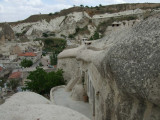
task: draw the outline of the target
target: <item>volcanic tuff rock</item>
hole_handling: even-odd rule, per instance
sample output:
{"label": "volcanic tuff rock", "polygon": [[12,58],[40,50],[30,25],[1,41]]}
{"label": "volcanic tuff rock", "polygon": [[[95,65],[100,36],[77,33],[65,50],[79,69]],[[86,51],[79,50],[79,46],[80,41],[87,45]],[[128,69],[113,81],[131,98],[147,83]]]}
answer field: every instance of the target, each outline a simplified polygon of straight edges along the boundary
{"label": "volcanic tuff rock", "polygon": [[0,119],[3,120],[14,120],[12,119],[19,120],[89,120],[88,118],[81,114],[71,109],[56,105],[52,104],[49,100],[38,94],[31,92],[20,92],[15,94],[9,98],[1,105],[0,106]]}
{"label": "volcanic tuff rock", "polygon": [[[66,50],[59,54],[58,67],[63,69],[68,72],[64,76],[71,76],[68,86],[67,85],[67,89],[72,90],[74,89],[74,85],[79,84],[83,77],[85,80],[86,88],[85,90],[89,97],[89,102],[91,103],[93,110],[93,114],[95,114],[95,120],[159,120],[160,118],[160,56],[160,14],[156,14],[138,23],[131,28],[121,29],[112,32],[107,36],[100,40],[94,41],[90,44],[82,45],[77,48]],[[82,77],[75,77],[77,73],[78,76]],[[79,66],[76,68],[73,66]],[[76,81],[78,83],[73,83]],[[72,64],[68,63],[72,62]]]}
{"label": "volcanic tuff rock", "polygon": [[8,23],[5,23],[2,27],[2,31],[5,38],[5,39],[10,41],[14,39],[15,37],[14,32],[11,27]]}
{"label": "volcanic tuff rock", "polygon": [[0,31],[0,44],[6,43],[5,42],[5,37],[3,31]]}

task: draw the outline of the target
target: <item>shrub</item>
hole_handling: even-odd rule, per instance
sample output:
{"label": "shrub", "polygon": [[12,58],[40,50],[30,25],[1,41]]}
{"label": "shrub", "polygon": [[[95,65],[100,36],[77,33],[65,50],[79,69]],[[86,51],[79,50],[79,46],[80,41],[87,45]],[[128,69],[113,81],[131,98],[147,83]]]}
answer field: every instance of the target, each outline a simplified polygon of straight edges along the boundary
{"label": "shrub", "polygon": [[54,41],[53,40],[49,38],[50,39],[45,39],[44,42],[46,45],[54,44]]}
{"label": "shrub", "polygon": [[48,37],[48,34],[47,33],[43,33],[43,37]]}
{"label": "shrub", "polygon": [[97,32],[95,32],[93,36],[94,41],[95,40],[100,38],[99,33]]}
{"label": "shrub", "polygon": [[99,33],[96,31],[95,31],[94,35],[90,37],[89,41],[90,40],[95,40],[100,39]]}
{"label": "shrub", "polygon": [[47,14],[50,16],[51,16],[54,14],[52,13]]}
{"label": "shrub", "polygon": [[74,36],[73,34],[69,34],[69,36],[68,36],[71,40],[72,38],[73,40]]}
{"label": "shrub", "polygon": [[88,8],[90,7],[86,5],[85,7]]}
{"label": "shrub", "polygon": [[102,7],[101,3],[100,5],[99,3],[99,7]]}
{"label": "shrub", "polygon": [[27,68],[25,67],[29,67],[33,65],[33,62],[31,60],[23,59],[20,64],[21,66]]}

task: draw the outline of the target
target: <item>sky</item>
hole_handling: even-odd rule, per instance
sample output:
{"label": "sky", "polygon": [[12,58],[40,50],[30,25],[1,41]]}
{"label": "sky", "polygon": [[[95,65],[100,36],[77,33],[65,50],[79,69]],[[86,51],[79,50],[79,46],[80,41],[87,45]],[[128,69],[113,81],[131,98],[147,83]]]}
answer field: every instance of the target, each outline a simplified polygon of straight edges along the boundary
{"label": "sky", "polygon": [[82,4],[82,5],[86,6],[96,6],[100,4],[102,5],[106,5],[124,3],[142,3],[146,2],[153,3],[160,3],[160,0],[0,0],[0,22],[11,22],[25,19],[30,16],[36,14],[44,14],[53,13],[61,10],[64,9],[72,7],[75,5],[78,6]]}

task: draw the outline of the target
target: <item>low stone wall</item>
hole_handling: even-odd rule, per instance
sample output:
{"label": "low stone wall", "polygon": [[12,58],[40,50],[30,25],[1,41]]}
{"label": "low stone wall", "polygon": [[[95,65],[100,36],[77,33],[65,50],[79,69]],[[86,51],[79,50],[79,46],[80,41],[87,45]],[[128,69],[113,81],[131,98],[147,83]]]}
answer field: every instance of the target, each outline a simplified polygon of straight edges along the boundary
{"label": "low stone wall", "polygon": [[57,103],[54,101],[54,91],[55,91],[60,88],[65,88],[65,85],[61,85],[63,86],[59,86],[53,87],[50,91],[50,101],[55,104]]}

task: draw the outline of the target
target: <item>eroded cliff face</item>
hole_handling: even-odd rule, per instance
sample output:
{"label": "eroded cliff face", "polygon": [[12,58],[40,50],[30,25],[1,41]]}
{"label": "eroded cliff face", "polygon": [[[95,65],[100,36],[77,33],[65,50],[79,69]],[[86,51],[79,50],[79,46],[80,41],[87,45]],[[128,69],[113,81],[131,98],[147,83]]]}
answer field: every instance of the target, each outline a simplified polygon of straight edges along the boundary
{"label": "eroded cliff face", "polygon": [[[45,19],[40,20],[36,22],[29,22],[19,23],[15,25],[11,25],[16,34],[17,33],[22,35],[26,35],[29,39],[34,39],[38,37],[42,37],[43,35],[43,33],[45,33],[49,32],[54,33],[54,37],[64,37],[66,38],[70,36],[71,35],[75,38],[73,39],[79,40],[85,37],[87,37],[89,38],[94,35],[98,28],[99,30],[98,32],[100,36],[101,35],[103,34],[99,32],[100,31],[104,33],[109,24],[111,25],[111,22],[118,21],[116,20],[120,21],[124,20],[129,21],[133,19],[135,20],[141,18],[139,16],[144,14],[147,11],[140,9],[136,9],[134,10],[127,10],[120,12],[110,14],[108,13],[103,14],[99,14],[91,16],[90,15],[87,11],[76,12],[72,12],[68,14],[64,15],[56,16],[55,18],[51,19],[48,21]],[[103,25],[101,24],[105,22],[105,21],[107,21],[109,22]],[[111,20],[111,18],[116,18],[113,20]],[[127,21],[125,24],[129,24]],[[121,20],[117,20],[120,18],[121,18]],[[124,27],[126,26],[122,25],[120,25]],[[52,17],[49,15],[48,15],[48,16]],[[104,26],[103,27],[103,28],[100,27]]]}
{"label": "eroded cliff face", "polygon": [[17,33],[21,33],[25,32],[25,33],[28,37],[32,37],[32,39],[38,37],[42,37],[42,33],[50,32],[54,32],[56,37],[64,37],[64,36],[68,37],[69,34],[74,34],[77,27],[82,28],[83,28],[88,25],[89,21],[90,18],[86,12],[75,12],[68,14],[64,16],[60,16],[50,20],[49,22],[44,19],[36,22],[24,23],[13,26],[13,30]]}
{"label": "eroded cliff face", "polygon": [[[131,28],[121,29],[112,32],[107,36],[100,40],[96,41],[92,41],[90,44],[82,45],[77,48],[66,50],[59,54],[58,67],[64,69],[64,73],[66,70],[66,76],[68,75],[71,76],[67,78],[69,82],[66,89],[74,91],[73,94],[77,94],[75,91],[77,85],[83,84],[82,79],[83,78],[85,79],[84,90],[87,94],[89,98],[89,101],[92,107],[92,112],[95,117],[95,120],[159,120],[160,118],[160,69],[159,65],[160,57],[160,41],[160,13],[152,16],[147,19],[142,21]],[[64,66],[62,65],[70,62],[69,66]]]}

